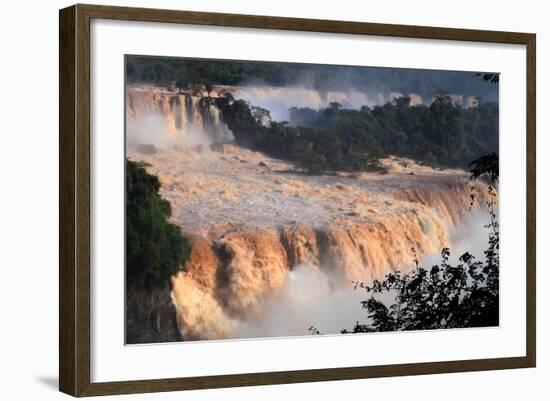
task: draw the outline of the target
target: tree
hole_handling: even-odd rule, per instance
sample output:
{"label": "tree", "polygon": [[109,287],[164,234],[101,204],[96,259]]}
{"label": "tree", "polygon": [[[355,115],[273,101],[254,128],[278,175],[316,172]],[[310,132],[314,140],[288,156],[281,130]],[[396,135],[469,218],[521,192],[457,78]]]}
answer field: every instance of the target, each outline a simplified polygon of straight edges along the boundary
{"label": "tree", "polygon": [[212,90],[213,92],[214,86],[211,81],[207,81],[204,83],[204,87],[207,92],[208,97],[210,97]]}
{"label": "tree", "polygon": [[185,270],[185,264],[190,255],[191,245],[182,237],[179,227],[167,221],[171,213],[170,204],[159,195],[160,183],[157,177],[148,173],[145,169],[145,164],[131,161],[127,159],[126,164],[126,281],[128,288],[144,289],[150,291],[157,287],[166,286],[171,276]]}
{"label": "tree", "polygon": [[475,179],[479,178],[483,176],[488,176],[494,182],[498,181],[499,173],[499,160],[498,156],[494,151],[491,154],[483,156],[473,161],[469,164],[471,175],[471,179]]}
{"label": "tree", "polygon": [[314,151],[313,144],[314,143],[310,143],[303,154],[302,159],[302,164],[306,169],[308,174],[315,175],[321,175],[325,173],[329,166],[326,159],[324,155]]}
{"label": "tree", "polygon": [[256,107],[252,106],[251,109],[252,115],[258,124],[263,126],[268,127],[271,125],[271,121],[272,121],[270,112],[266,109],[260,107]]}
{"label": "tree", "polygon": [[[343,329],[342,333],[370,332],[495,326],[499,324],[499,224],[495,209],[497,195],[493,187],[489,185],[487,206],[491,221],[485,226],[488,230],[488,245],[484,252],[485,260],[479,260],[469,252],[463,254],[456,265],[450,263],[450,248],[443,248],[441,252],[441,262],[428,269],[421,267],[415,249],[411,249],[415,270],[405,275],[398,271],[390,273],[381,281],[375,280],[369,285],[359,282],[355,282],[355,288],[363,289],[370,296],[360,304],[367,310],[367,323],[357,322],[351,330]],[[314,328],[310,328],[310,333],[319,334]],[[390,304],[385,300],[389,296],[391,300]],[[473,173],[472,179],[479,177]],[[497,169],[495,178],[499,179]]]}
{"label": "tree", "polygon": [[487,82],[489,82],[495,84],[499,83],[499,78],[500,74],[498,73],[477,73],[478,76],[482,76],[483,80]]}
{"label": "tree", "polygon": [[256,148],[259,139],[265,132],[264,127],[258,123],[252,113],[251,106],[245,101],[240,99],[236,100],[231,96],[226,96],[215,98],[215,103],[222,112],[224,122],[228,125],[229,129],[233,132],[236,142],[241,146],[252,148]]}
{"label": "tree", "polygon": [[185,81],[181,80],[179,80],[175,82],[175,85],[179,90],[181,94],[181,91],[189,88],[189,84]]}
{"label": "tree", "polygon": [[439,89],[443,88],[450,93],[468,93],[474,96],[481,96],[487,99],[497,99],[499,90],[492,85],[479,85],[478,80],[472,79],[470,74],[464,72],[394,69],[371,67],[334,66],[269,62],[221,61],[151,56],[126,56],[127,82],[149,82],[161,84],[174,80],[182,80],[188,82],[195,82],[206,79],[217,85],[241,85],[246,82],[260,81],[272,86],[295,86],[303,83],[303,77],[307,76],[312,88],[324,93],[329,91],[342,89],[342,79],[344,75],[349,86],[361,91],[367,91],[371,88],[382,93],[393,91],[404,93],[416,93],[428,98]]}
{"label": "tree", "polygon": [[498,150],[498,103],[483,103],[474,108],[463,109],[444,99],[437,100],[429,107],[421,105],[411,106],[408,97],[398,98],[394,104],[390,103],[372,108],[365,107],[360,110],[344,109],[339,103],[332,103],[326,108],[318,111],[308,108],[293,107],[289,110],[290,124],[270,121],[269,112],[243,101],[224,96],[214,101],[222,111],[223,119],[233,133],[239,145],[261,151],[271,156],[295,162],[311,173],[331,170],[358,171],[375,170],[379,159],[391,155],[407,157],[428,165],[466,168],[471,160]]}

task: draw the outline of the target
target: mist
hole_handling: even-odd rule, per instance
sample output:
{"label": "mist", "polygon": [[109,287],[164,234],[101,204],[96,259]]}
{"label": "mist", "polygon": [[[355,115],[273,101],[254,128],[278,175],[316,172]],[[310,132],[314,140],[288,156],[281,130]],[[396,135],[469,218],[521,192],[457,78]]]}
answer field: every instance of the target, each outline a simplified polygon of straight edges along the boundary
{"label": "mist", "polygon": [[232,336],[237,337],[291,336],[308,335],[308,327],[313,326],[322,333],[338,333],[342,329],[350,326],[352,322],[364,320],[366,313],[361,308],[360,302],[364,295],[359,291],[355,291],[352,286],[334,286],[334,279],[331,274],[323,271],[316,266],[308,264],[303,264],[296,267],[287,274],[284,285],[279,292],[266,302],[261,319],[254,321],[238,322]]}
{"label": "mist", "polygon": [[[265,302],[261,318],[250,321],[234,321],[233,330],[230,337],[237,338],[249,338],[311,335],[308,329],[312,326],[319,330],[321,334],[339,334],[342,329],[352,330],[356,322],[363,323],[367,322],[367,312],[360,303],[372,296],[360,288],[354,289],[353,283],[343,283],[337,279],[337,271],[328,267],[322,268],[308,264],[303,264],[295,267],[288,273],[282,288]],[[485,260],[484,251],[487,247],[489,230],[483,226],[490,221],[489,213],[483,208],[477,208],[468,213],[461,227],[449,226],[451,255],[448,262],[455,265],[462,253],[469,252],[479,260]],[[441,256],[437,254],[427,254],[420,259],[420,266],[427,269],[441,262]],[[393,299],[393,294],[384,293],[377,298],[389,305]],[[400,269],[404,273],[412,271],[414,267],[411,254],[411,264]]]}
{"label": "mist", "polygon": [[129,148],[135,148],[139,145],[153,145],[156,149],[166,150],[175,146],[181,148],[194,147],[200,145],[208,145],[214,142],[227,142],[234,139],[233,134],[222,120],[219,109],[207,102],[201,102],[201,97],[189,94],[183,95],[175,93],[160,92],[157,88],[150,88],[132,87],[127,89],[126,122],[126,143]]}
{"label": "mist", "polygon": [[272,119],[276,121],[289,121],[289,109],[293,107],[302,108],[310,108],[316,110],[328,107],[331,102],[336,102],[341,104],[344,108],[353,109],[358,109],[364,106],[372,106],[384,103],[385,97],[379,94],[369,98],[366,92],[353,89],[342,91],[321,91],[309,88],[305,85],[299,86],[278,87],[253,85],[239,87],[234,92],[235,97],[249,102],[253,106],[260,107],[270,111]]}
{"label": "mist", "polygon": [[149,113],[136,120],[131,120],[127,121],[126,132],[126,141],[128,149],[134,149],[139,145],[152,145],[161,150],[167,150],[175,146],[184,148],[211,144],[214,140],[206,134],[201,128],[191,127],[185,130],[185,133],[181,132],[177,132],[174,134],[170,134],[169,127],[166,117],[158,113]]}
{"label": "mist", "polygon": [[[470,185],[466,172],[442,171],[412,164],[410,176],[398,171],[388,171],[387,176],[374,174],[303,176],[289,173],[289,163],[231,143],[234,137],[224,120],[215,98],[228,89],[236,97],[269,110],[274,121],[289,120],[290,107],[323,109],[336,102],[349,109],[384,104],[396,97],[412,95],[355,87],[348,82],[335,90],[320,89],[306,79],[287,86],[272,86],[256,83],[243,86],[225,86],[206,92],[133,86],[127,88],[127,148],[138,151],[133,156],[150,164],[158,176],[175,185],[164,185],[160,194],[171,202],[173,222],[195,241],[192,247],[195,257],[187,272],[175,278],[172,286],[180,331],[185,340],[206,340],[310,335],[311,326],[324,334],[339,334],[343,329],[352,330],[356,322],[366,323],[368,317],[360,302],[371,296],[361,289],[355,290],[352,281],[379,278],[396,266],[405,274],[414,268],[410,247],[415,245],[423,255],[420,264],[426,269],[441,262],[440,251],[443,246],[451,248],[451,264],[466,250],[482,260],[489,233],[482,227],[490,218],[485,210],[475,210],[462,217],[470,202]],[[203,149],[181,152],[181,148],[218,143],[225,143],[209,152]],[[301,229],[292,231],[283,239],[281,228],[290,224]],[[298,259],[289,257],[287,247],[306,257]],[[318,236],[320,224],[330,227]],[[156,155],[157,149],[172,151]],[[382,299],[392,302],[390,293]],[[199,237],[206,243],[196,246]],[[480,183],[476,194],[484,192]]]}

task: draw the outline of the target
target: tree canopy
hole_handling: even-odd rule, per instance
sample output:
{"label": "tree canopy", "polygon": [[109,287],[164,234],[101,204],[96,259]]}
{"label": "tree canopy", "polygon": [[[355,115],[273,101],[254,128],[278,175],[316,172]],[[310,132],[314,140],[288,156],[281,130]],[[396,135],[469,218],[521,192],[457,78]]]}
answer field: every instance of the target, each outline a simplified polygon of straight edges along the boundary
{"label": "tree canopy", "polygon": [[[289,111],[290,122],[272,122],[263,125],[254,113],[254,108],[242,100],[235,100],[231,95],[216,99],[216,103],[222,111],[224,120],[232,131],[238,144],[265,152],[271,156],[293,161],[301,165],[312,174],[317,174],[330,170],[356,171],[377,169],[378,159],[390,155],[404,156],[434,166],[458,167],[467,168],[470,161],[489,153],[498,151],[498,104],[484,101],[477,107],[466,109],[454,105],[446,98],[438,99],[428,107],[422,105],[410,106],[410,98],[403,97],[385,105],[372,108],[365,106],[360,109],[346,109],[337,103],[331,103],[327,108],[319,110],[292,107]],[[269,120],[267,111],[263,110],[262,117]]]}
{"label": "tree canopy", "polygon": [[[441,252],[441,262],[428,269],[420,265],[415,249],[410,249],[416,269],[406,275],[398,271],[387,274],[382,281],[374,280],[372,284],[355,283],[355,287],[363,290],[370,296],[360,304],[367,312],[367,322],[356,322],[352,330],[344,329],[341,333],[352,333],[409,330],[416,330],[497,326],[499,322],[499,225],[496,210],[497,193],[492,186],[488,186],[488,200],[486,205],[491,220],[485,227],[488,231],[488,243],[482,259],[478,259],[468,251],[460,256],[456,265],[450,262],[451,253],[449,248],[443,248]],[[494,163],[491,177],[498,179],[498,157],[491,159]],[[314,326],[308,329],[313,334],[321,334]]]}
{"label": "tree canopy", "polygon": [[150,290],[159,286],[164,286],[168,283],[171,276],[185,269],[185,264],[190,255],[191,248],[188,242],[182,237],[179,227],[167,221],[171,213],[170,204],[159,195],[160,182],[156,176],[147,173],[144,164],[126,160],[126,282],[128,287]]}
{"label": "tree canopy", "polygon": [[[322,91],[331,90],[356,90],[380,93],[400,92],[404,94],[415,93],[429,100],[434,93],[441,91],[477,96],[494,101],[498,99],[498,85],[490,85],[491,79],[481,83],[476,73],[469,72],[351,66],[245,61],[200,59],[148,56],[126,56],[126,82],[134,82],[164,84],[177,81],[180,87],[188,83],[196,83],[220,85],[239,85],[251,83],[265,84],[273,86],[302,86]],[[494,74],[478,73],[484,76]]]}

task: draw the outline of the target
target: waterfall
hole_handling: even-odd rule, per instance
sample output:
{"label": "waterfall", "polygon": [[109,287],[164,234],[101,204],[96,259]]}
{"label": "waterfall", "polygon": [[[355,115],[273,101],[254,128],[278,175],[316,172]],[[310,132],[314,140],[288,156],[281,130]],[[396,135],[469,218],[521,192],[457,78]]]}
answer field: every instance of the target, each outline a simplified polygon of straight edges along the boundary
{"label": "waterfall", "polygon": [[184,131],[187,127],[189,119],[188,116],[187,105],[186,100],[186,96],[182,95],[178,95],[173,97],[174,101],[174,112],[176,120],[176,129]]}
{"label": "waterfall", "polygon": [[223,142],[225,138],[230,137],[231,133],[228,127],[223,122],[221,116],[221,112],[218,108],[211,104],[210,98],[203,98],[199,104],[201,120],[203,130],[209,134],[213,138],[215,142]]}
{"label": "waterfall", "polygon": [[[397,269],[405,273],[413,270],[415,254],[420,258],[421,266],[428,268],[438,261],[441,248],[450,247],[455,258],[467,250],[481,261],[487,240],[485,204],[489,201],[487,184],[482,181],[469,181],[469,173],[459,170],[437,170],[408,161],[390,157],[381,161],[388,173],[343,173],[332,176],[314,176],[291,174],[289,163],[231,144],[225,144],[213,149],[174,151],[157,155],[129,154],[149,165],[148,169],[161,179],[161,196],[170,202],[172,209],[171,221],[179,226],[193,247],[186,271],[172,278],[172,291],[180,332],[186,340],[305,334],[308,326],[325,320],[325,333],[334,333],[365,317],[359,303],[363,294],[353,290],[353,280],[370,283]],[[202,104],[204,126],[216,126],[216,109]]]}
{"label": "waterfall", "polygon": [[[130,158],[146,162],[150,171],[159,177],[162,197],[171,203],[172,213],[171,221],[179,226],[193,247],[186,271],[171,278],[172,298],[175,305],[179,329],[185,340],[304,334],[308,326],[326,317],[331,319],[331,334],[364,317],[357,294],[353,289],[353,281],[372,282],[397,269],[406,272],[414,268],[412,251],[427,262],[448,245],[456,253],[460,250],[473,250],[469,244],[465,249],[452,237],[471,221],[476,223],[470,227],[483,227],[484,206],[487,202],[487,185],[481,182],[470,183],[468,173],[457,170],[436,170],[390,157],[380,162],[387,168],[387,175],[369,172],[316,177],[291,173],[291,164],[231,144],[193,149],[191,145],[229,142],[233,137],[212,97],[169,91],[153,87],[140,88],[132,87],[126,93],[127,137],[137,144],[152,144],[167,148],[163,153],[147,153],[128,148]],[[267,107],[272,113],[277,105],[287,111],[288,104],[306,107],[324,107],[331,101],[360,105],[369,100],[365,93],[322,92],[299,88],[235,88],[231,92],[237,98],[250,98],[252,104]],[[483,257],[484,231],[469,229],[459,235],[476,243],[478,257]],[[301,306],[310,304],[302,314],[296,312]],[[420,104],[421,98],[411,97],[411,103]],[[345,315],[346,311],[357,312],[359,317]],[[296,297],[306,297],[306,301],[292,301]],[[335,307],[345,300],[346,306]]]}
{"label": "waterfall", "polygon": [[133,87],[127,89],[126,98],[127,140],[131,143],[149,143],[161,146],[166,145],[194,145],[202,143],[227,142],[233,140],[233,135],[223,120],[221,112],[213,103],[211,98],[193,95],[189,93],[181,94],[168,91],[153,87]]}
{"label": "waterfall", "polygon": [[202,128],[203,126],[203,122],[201,110],[200,105],[201,97],[195,96],[190,96],[191,100],[191,110],[189,111],[192,116],[193,125]]}

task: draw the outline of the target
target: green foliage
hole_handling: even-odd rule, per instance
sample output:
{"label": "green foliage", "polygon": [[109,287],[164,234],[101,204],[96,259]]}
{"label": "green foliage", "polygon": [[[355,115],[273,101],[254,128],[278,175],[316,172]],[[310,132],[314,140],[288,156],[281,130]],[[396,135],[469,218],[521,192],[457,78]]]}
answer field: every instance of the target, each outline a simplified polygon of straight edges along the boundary
{"label": "green foliage", "polygon": [[[290,109],[290,124],[272,122],[269,112],[228,95],[215,101],[222,110],[225,122],[233,132],[239,145],[263,151],[270,155],[300,163],[310,174],[320,174],[328,170],[378,170],[378,158],[392,154],[407,157],[436,166],[466,167],[469,161],[488,153],[498,151],[498,103],[482,102],[478,107],[467,109],[454,106],[448,96],[441,95],[429,106],[411,106],[409,97],[401,97],[388,104],[371,108],[365,106],[358,110],[351,110],[336,102],[321,110],[294,107]],[[310,86],[322,91],[347,87],[366,91],[416,93],[428,99],[435,93],[462,93],[498,100],[498,86],[486,82],[495,82],[499,74],[485,74],[483,81],[474,73],[366,67],[351,67],[323,65],[190,59],[163,57],[127,56],[126,61],[126,77],[129,82],[151,82],[159,84],[174,83],[179,89],[189,89],[194,93],[211,92],[215,85],[236,85],[257,80],[273,86],[300,85],[306,77]]]}
{"label": "green foliage", "polygon": [[205,86],[201,83],[193,83],[192,85],[191,83],[190,89],[191,93],[195,96],[201,96],[201,95],[205,89]]}
{"label": "green foliage", "polygon": [[175,82],[175,86],[179,89],[181,90],[184,89],[189,89],[190,85],[187,81],[182,80],[178,80]]}
{"label": "green foliage", "polygon": [[[360,110],[343,109],[331,106],[318,112],[307,108],[303,109],[294,108],[290,110],[290,122],[294,125],[303,125],[310,128],[327,130],[339,136],[345,149],[351,148],[356,152],[369,154],[378,157],[383,157],[391,154],[410,158],[432,165],[459,167],[466,167],[470,161],[484,154],[498,150],[498,105],[493,103],[481,103],[478,107],[467,109],[455,106],[444,98],[436,100],[430,107],[421,105],[409,106],[410,98],[404,97],[382,106],[372,108],[364,107]],[[342,152],[347,157],[342,163],[346,169],[353,169],[349,152]]]}
{"label": "green foliage", "polygon": [[495,84],[499,83],[499,79],[500,75],[499,73],[479,73],[475,75],[481,76],[485,82],[489,82]]}
{"label": "green foliage", "polygon": [[204,84],[205,89],[207,92],[209,97],[214,87],[214,85],[209,81],[205,81]]}
{"label": "green foliage", "polygon": [[159,195],[160,182],[156,176],[147,173],[144,164],[126,160],[126,280],[128,288],[145,289],[149,291],[159,286],[164,286],[168,283],[171,276],[185,269],[185,264],[189,257],[191,250],[189,243],[182,236],[180,230],[176,225],[166,222],[171,213],[170,204]]}
{"label": "green foliage", "polygon": [[493,181],[498,181],[499,173],[499,159],[497,154],[493,152],[493,153],[483,156],[473,161],[469,165],[470,171],[472,174],[470,179],[476,179],[483,176],[488,176]]}
{"label": "green foliage", "polygon": [[233,61],[147,56],[126,56],[126,76],[127,82],[149,82],[159,84],[165,84],[176,81],[220,85],[237,85],[255,81],[275,86],[302,85],[306,82],[309,87],[319,90],[341,90],[345,88],[382,93],[394,91],[405,93],[416,93],[428,99],[438,90],[443,89],[450,93],[465,93],[491,100],[498,100],[498,86],[481,83],[475,73],[452,71],[441,71],[389,68],[303,64],[272,62]]}
{"label": "green foliage", "polygon": [[[376,280],[370,285],[358,282],[355,287],[365,290],[370,296],[360,304],[367,310],[368,318],[366,323],[357,322],[351,331],[344,329],[341,333],[348,333],[455,328],[497,326],[499,322],[499,225],[495,209],[497,195],[494,189],[489,185],[489,200],[487,204],[490,216],[490,223],[485,226],[489,231],[487,248],[484,252],[485,260],[477,260],[469,251],[460,256],[457,264],[450,263],[450,250],[444,247],[441,253],[441,262],[429,269],[421,268],[414,247],[412,251],[416,269],[408,274],[403,274],[398,271],[389,274],[381,281]],[[317,334],[310,328],[311,333]]]}
{"label": "green foliage", "polygon": [[272,121],[268,110],[252,107],[246,102],[242,100],[235,100],[230,96],[216,99],[217,106],[222,110],[224,121],[232,131],[238,144],[262,151],[272,156],[293,161],[301,165],[311,174],[321,174],[328,170],[351,169],[355,166],[364,168],[368,163],[362,163],[368,159],[367,155],[360,155],[356,154],[353,163],[345,163],[345,154],[349,153],[343,145],[341,138],[335,133],[328,130],[289,126],[287,122],[278,122]]}
{"label": "green foliage", "polygon": [[260,107],[256,107],[252,106],[251,109],[252,115],[258,124],[268,127],[270,126],[272,121],[271,116],[269,110]]}
{"label": "green foliage", "polygon": [[215,100],[217,106],[222,110],[224,121],[233,132],[237,143],[242,146],[254,148],[262,136],[266,131],[266,127],[259,123],[254,116],[251,108],[247,102],[243,100],[234,100],[231,95],[222,97]]}
{"label": "green foliage", "polygon": [[[216,104],[222,111],[224,120],[232,131],[238,144],[265,152],[271,156],[293,161],[301,165],[311,174],[320,174],[329,170],[362,171],[379,169],[378,159],[390,155],[405,156],[430,165],[439,166],[466,167],[469,161],[489,152],[498,151],[498,104],[482,103],[479,107],[467,109],[455,106],[445,98],[438,99],[430,106],[410,106],[410,98],[399,98],[392,103],[371,108],[364,106],[360,110],[346,109],[337,103],[331,103],[328,108],[317,111],[309,108],[294,108],[289,109],[290,123],[272,121],[267,110],[251,106],[245,101],[228,96],[216,99]],[[269,125],[262,122],[269,121]]]}

